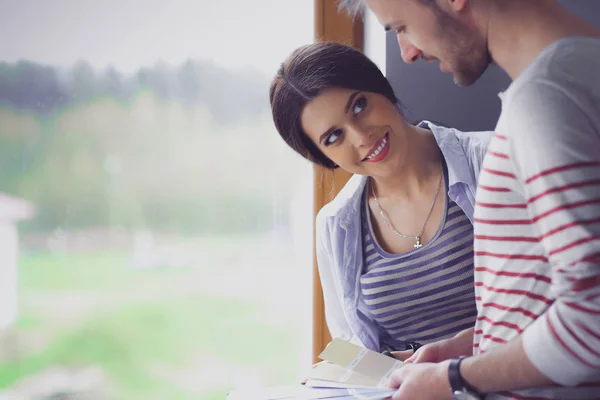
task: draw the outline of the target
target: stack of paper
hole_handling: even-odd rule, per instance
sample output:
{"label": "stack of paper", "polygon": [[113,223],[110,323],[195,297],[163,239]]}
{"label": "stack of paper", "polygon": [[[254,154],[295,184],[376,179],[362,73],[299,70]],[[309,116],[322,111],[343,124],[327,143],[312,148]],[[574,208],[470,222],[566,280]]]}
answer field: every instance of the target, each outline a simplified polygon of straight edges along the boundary
{"label": "stack of paper", "polygon": [[392,358],[339,339],[334,339],[318,357],[324,361],[314,365],[305,385],[300,385],[266,388],[262,389],[233,391],[227,396],[227,400],[269,400],[300,399],[304,400],[317,399],[343,400],[357,398],[362,399],[377,400],[389,398],[395,392],[386,386],[392,372],[402,366],[402,362]]}

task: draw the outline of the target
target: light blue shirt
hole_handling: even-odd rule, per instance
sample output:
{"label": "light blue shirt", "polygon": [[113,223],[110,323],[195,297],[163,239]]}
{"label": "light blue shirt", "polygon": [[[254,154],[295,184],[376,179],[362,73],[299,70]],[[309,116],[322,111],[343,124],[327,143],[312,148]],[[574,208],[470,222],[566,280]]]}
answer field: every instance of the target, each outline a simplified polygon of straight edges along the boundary
{"label": "light blue shirt", "polygon": [[[316,249],[319,272],[324,296],[326,321],[332,337],[337,337],[355,342],[375,351],[380,351],[377,324],[369,314],[360,290],[360,278],[364,265],[361,230],[361,197],[368,177],[354,174],[333,201],[323,207],[317,215],[316,224]],[[441,127],[424,120],[418,126],[427,128],[432,132],[446,162],[448,173],[448,196],[459,205],[472,223],[475,201],[476,188],[480,170],[492,132],[462,132],[455,129]]]}

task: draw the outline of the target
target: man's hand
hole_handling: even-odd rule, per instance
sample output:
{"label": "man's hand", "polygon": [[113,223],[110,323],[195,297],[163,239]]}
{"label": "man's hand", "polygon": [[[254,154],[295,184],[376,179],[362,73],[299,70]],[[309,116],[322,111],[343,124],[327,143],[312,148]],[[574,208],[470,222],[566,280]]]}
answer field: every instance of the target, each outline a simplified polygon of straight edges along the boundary
{"label": "man's hand", "polygon": [[403,362],[415,354],[415,352],[411,349],[407,350],[401,351],[395,351],[391,352],[394,357],[398,360]]}
{"label": "man's hand", "polygon": [[414,353],[414,354],[404,361],[406,363],[437,363],[464,355],[468,356],[472,355],[473,329],[469,329],[456,335],[455,337],[428,344],[422,347]]}
{"label": "man's hand", "polygon": [[[398,389],[392,397],[393,400],[412,400],[416,399],[423,400],[443,400],[452,398],[451,391],[448,379],[448,371],[449,361],[438,364],[430,363],[406,365],[394,371],[388,384],[389,388]],[[421,351],[424,347],[418,350]]]}

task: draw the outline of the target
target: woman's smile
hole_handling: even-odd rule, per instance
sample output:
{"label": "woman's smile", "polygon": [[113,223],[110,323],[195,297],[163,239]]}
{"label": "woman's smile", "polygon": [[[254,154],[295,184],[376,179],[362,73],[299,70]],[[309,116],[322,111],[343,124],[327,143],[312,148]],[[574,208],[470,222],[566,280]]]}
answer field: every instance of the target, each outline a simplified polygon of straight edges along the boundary
{"label": "woman's smile", "polygon": [[389,137],[389,132],[387,132],[371,149],[367,157],[366,157],[361,161],[366,162],[378,162],[383,160],[388,155],[390,146],[389,145],[390,140]]}

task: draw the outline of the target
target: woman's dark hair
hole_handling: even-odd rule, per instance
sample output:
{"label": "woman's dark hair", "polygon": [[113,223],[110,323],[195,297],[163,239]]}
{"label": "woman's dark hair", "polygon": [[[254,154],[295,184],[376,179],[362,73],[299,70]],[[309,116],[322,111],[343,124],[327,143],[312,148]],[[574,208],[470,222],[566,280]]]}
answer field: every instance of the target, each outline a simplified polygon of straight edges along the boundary
{"label": "woman's dark hair", "polygon": [[270,102],[275,126],[280,135],[289,146],[305,158],[328,169],[334,169],[338,166],[324,155],[305,133],[301,125],[301,114],[306,104],[315,98],[324,90],[330,88],[339,88],[371,92],[383,95],[393,103],[398,105],[398,101],[389,82],[374,63],[361,52],[345,45],[331,42],[322,42],[303,46],[297,49],[285,60],[270,86]]}

